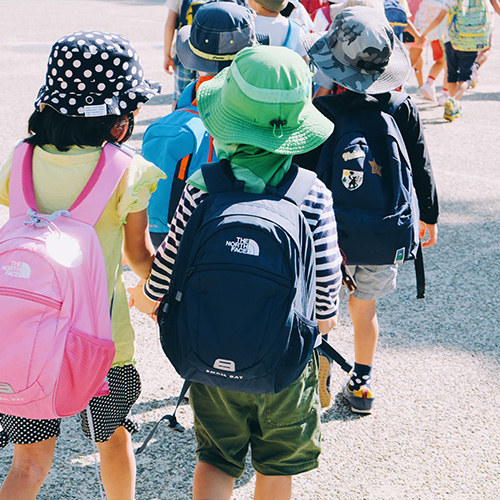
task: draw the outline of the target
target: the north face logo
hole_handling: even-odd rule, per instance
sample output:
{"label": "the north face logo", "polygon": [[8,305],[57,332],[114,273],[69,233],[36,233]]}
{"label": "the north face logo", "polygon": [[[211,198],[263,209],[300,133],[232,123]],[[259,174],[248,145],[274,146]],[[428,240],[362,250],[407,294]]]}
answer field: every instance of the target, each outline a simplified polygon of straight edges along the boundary
{"label": "the north face logo", "polygon": [[256,241],[249,238],[237,237],[235,241],[226,241],[226,246],[231,247],[231,252],[235,252],[255,256],[259,256],[260,250],[259,246]]}
{"label": "the north face logo", "polygon": [[2,266],[2,270],[4,271],[5,276],[8,276],[20,278],[29,279],[31,275],[31,268],[27,263],[18,261],[11,261],[11,264]]}

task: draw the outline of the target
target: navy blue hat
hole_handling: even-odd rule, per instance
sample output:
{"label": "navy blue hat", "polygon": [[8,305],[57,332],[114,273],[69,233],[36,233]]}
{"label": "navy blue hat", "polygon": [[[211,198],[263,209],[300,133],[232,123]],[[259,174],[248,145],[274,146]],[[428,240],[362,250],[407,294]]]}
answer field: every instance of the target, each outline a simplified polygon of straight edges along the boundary
{"label": "navy blue hat", "polygon": [[159,83],[147,81],[144,77],[144,72],[137,53],[127,38],[118,34],[95,31],[79,31],[63,37],[54,44],[49,57],[45,85],[41,87],[35,105],[36,111],[42,111],[45,106],[50,106],[63,115],[77,117],[90,117],[127,114],[139,108],[154,95],[159,93],[161,87]]}
{"label": "navy blue hat", "polygon": [[223,1],[221,2],[211,2],[199,8],[194,17],[192,25],[186,25],[179,30],[176,43],[177,53],[181,63],[185,68],[207,73],[217,73],[231,64],[237,53],[244,48],[259,44],[269,44],[269,36],[255,33],[254,15],[248,8],[232,2]]}

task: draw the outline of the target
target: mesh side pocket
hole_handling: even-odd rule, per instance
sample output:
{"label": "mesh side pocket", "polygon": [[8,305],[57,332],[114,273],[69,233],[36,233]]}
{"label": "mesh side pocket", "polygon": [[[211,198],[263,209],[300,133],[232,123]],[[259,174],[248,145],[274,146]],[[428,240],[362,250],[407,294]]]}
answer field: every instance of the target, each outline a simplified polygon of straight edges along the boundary
{"label": "mesh side pocket", "polygon": [[115,354],[115,349],[113,341],[98,339],[82,332],[70,331],[67,340],[54,402],[55,409],[60,417],[69,416],[78,413],[86,407],[91,398],[95,396],[110,368]]}

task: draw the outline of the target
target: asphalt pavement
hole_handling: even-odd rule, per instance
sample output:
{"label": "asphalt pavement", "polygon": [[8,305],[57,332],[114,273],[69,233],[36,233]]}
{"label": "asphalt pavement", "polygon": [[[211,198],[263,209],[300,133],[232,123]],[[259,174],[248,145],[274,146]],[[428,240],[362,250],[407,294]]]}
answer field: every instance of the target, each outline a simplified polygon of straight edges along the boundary
{"label": "asphalt pavement", "polygon": [[[482,69],[480,84],[462,99],[463,116],[451,124],[442,120],[443,109],[416,96],[431,154],[441,205],[438,245],[426,251],[427,298],[417,300],[412,263],[405,264],[400,269],[397,291],[379,301],[378,307],[381,332],[375,367],[374,381],[377,399],[374,414],[362,418],[351,413],[339,394],[345,375],[335,366],[332,373],[333,403],[323,414],[323,451],[319,469],[294,478],[294,500],[494,500],[500,497],[500,397],[498,378],[500,363],[500,267],[498,263],[500,256],[500,28],[494,33],[492,54]],[[0,162],[5,161],[15,143],[26,135],[27,122],[39,87],[43,84],[48,53],[53,42],[65,34],[82,29],[95,29],[121,33],[128,37],[139,52],[148,79],[163,82],[164,91],[143,108],[130,144],[140,149],[142,134],[148,125],[170,111],[172,78],[162,70],[163,28],[166,12],[163,0],[2,0],[0,51]],[[196,464],[192,414],[189,405],[183,404],[177,415],[187,431],[181,435],[161,426],[145,452],[137,457],[137,500],[181,500],[190,498],[192,475]],[[141,397],[133,412],[141,423],[141,431],[132,438],[138,448],[157,419],[172,410],[182,384],[160,349],[155,323],[133,310],[132,319],[137,335],[137,365],[144,383]],[[40,500],[92,499],[100,497],[94,469],[95,451],[81,433],[77,416],[64,420],[51,471],[39,495]],[[345,307],[342,303],[340,325],[330,339],[333,346],[352,359],[352,328]],[[233,499],[246,500],[252,498],[255,475],[249,462],[247,472],[236,483]],[[7,473],[14,450],[11,445],[0,451],[0,481]],[[138,280],[130,271],[124,274],[128,285]],[[414,93],[417,84],[412,76],[407,89]],[[428,51],[423,52],[427,68],[432,58]],[[8,212],[1,207],[0,224],[4,222]]]}

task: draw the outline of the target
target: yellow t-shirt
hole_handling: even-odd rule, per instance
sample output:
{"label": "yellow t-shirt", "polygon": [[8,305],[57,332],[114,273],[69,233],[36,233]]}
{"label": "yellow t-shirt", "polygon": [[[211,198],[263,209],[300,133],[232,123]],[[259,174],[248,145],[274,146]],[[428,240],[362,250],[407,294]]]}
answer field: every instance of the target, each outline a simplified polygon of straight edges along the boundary
{"label": "yellow t-shirt", "polygon": [[[111,298],[115,281],[113,304],[112,329],[116,350],[113,366],[135,363],[135,336],[130,321],[126,292],[122,277],[121,253],[123,238],[123,226],[126,222],[128,213],[138,212],[147,208],[150,195],[156,188],[157,182],[166,176],[162,171],[139,155],[135,155],[95,227],[102,247],[106,265],[109,297]],[[99,159],[102,148],[72,146],[68,152],[60,152],[52,145],[34,148],[33,163],[33,179],[36,202],[38,211],[43,214],[48,214],[61,209],[69,209],[88,181]],[[0,170],[0,203],[8,206],[8,189],[12,159],[12,154]]]}

